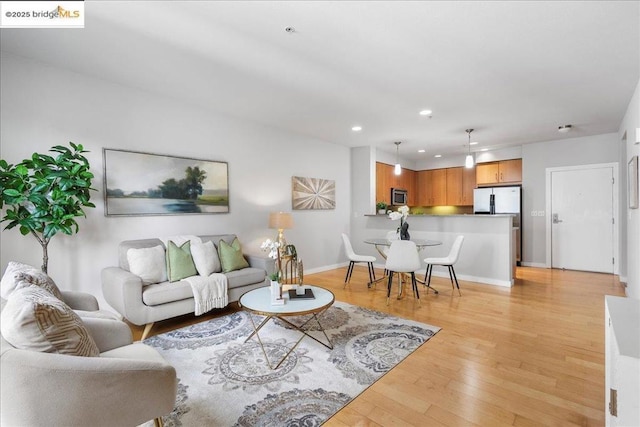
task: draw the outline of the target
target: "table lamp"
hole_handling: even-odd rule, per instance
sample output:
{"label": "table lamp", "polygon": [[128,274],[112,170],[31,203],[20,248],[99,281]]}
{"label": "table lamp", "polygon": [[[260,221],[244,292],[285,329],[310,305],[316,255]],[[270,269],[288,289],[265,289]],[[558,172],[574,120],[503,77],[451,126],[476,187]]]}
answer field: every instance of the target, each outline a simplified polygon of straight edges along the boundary
{"label": "table lamp", "polygon": [[286,246],[286,241],[284,235],[284,229],[289,229],[293,227],[293,221],[292,217],[290,213],[282,212],[271,212],[269,218],[269,228],[276,229],[278,230],[278,234],[277,241],[279,244],[279,249],[284,250]]}

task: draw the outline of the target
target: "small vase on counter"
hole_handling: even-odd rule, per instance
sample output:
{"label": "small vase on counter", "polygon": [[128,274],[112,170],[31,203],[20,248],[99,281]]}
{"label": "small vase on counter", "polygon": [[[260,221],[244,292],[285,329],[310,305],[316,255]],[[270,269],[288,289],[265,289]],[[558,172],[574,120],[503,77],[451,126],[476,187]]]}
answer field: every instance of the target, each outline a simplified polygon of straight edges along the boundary
{"label": "small vase on counter", "polygon": [[410,240],[410,236],[408,232],[409,225],[408,224],[406,221],[402,221],[402,223],[400,229],[400,239],[403,240]]}

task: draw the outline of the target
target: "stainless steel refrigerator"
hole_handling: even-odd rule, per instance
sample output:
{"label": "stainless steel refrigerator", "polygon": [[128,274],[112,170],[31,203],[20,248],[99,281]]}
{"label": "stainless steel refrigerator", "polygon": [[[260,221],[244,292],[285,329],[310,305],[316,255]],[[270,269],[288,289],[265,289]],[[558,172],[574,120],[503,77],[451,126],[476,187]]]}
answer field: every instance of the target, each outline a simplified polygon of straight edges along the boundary
{"label": "stainless steel refrigerator", "polygon": [[522,191],[521,186],[505,186],[501,187],[490,187],[478,188],[474,190],[474,214],[510,214],[514,215],[513,226],[516,230],[516,259],[519,266],[521,261],[522,237],[521,223]]}

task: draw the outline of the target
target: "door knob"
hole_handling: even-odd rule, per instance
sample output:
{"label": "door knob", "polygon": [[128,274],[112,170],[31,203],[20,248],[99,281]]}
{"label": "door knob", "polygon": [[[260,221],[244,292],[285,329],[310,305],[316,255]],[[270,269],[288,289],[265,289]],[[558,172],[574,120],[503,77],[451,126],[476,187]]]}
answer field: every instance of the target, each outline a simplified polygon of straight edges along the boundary
{"label": "door knob", "polygon": [[552,216],[552,223],[557,224],[563,222],[563,221],[558,218],[558,214],[556,213],[555,212]]}

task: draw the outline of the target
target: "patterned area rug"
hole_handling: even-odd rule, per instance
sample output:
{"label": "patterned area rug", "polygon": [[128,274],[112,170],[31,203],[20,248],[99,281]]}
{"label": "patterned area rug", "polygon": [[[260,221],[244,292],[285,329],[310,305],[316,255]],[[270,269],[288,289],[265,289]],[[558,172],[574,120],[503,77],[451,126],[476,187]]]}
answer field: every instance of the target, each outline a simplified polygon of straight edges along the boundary
{"label": "patterned area rug", "polygon": [[[238,312],[147,339],[145,343],[155,348],[176,368],[179,381],[175,410],[163,419],[166,426],[311,426],[320,425],[438,332],[440,328],[336,301],[319,319],[334,345],[332,351],[307,336],[276,370],[271,370],[265,360],[264,353],[255,337],[244,343],[254,329],[246,312]],[[300,337],[300,333],[283,322],[272,319],[259,332],[270,361],[276,361],[283,357]],[[317,326],[308,333],[325,342],[324,336]],[[303,323],[308,316],[287,318],[297,325]],[[263,319],[254,315],[257,324]]]}

